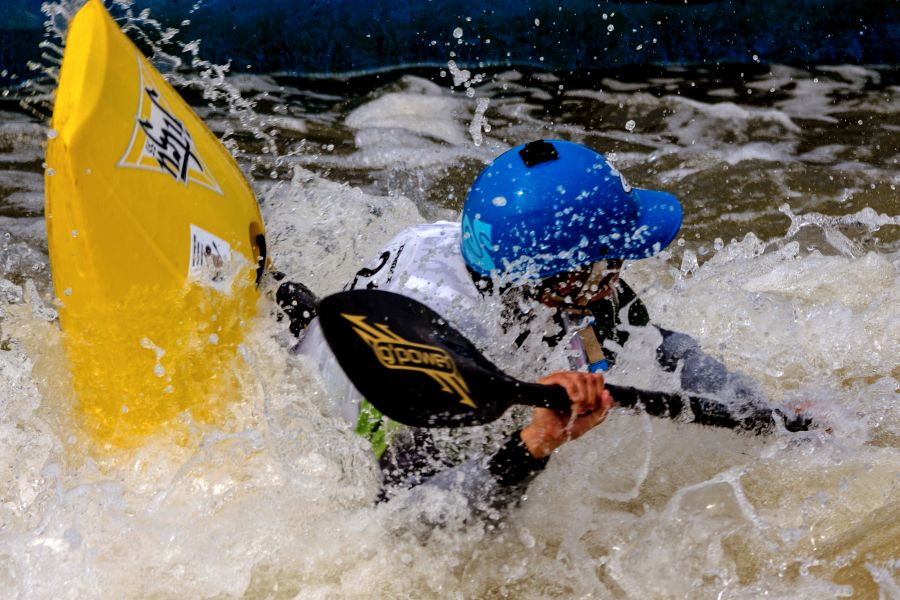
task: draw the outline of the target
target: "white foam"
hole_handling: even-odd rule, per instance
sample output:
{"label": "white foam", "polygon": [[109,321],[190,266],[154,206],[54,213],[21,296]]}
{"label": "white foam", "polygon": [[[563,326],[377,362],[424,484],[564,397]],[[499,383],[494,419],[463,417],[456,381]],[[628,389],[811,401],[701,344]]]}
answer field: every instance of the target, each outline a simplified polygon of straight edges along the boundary
{"label": "white foam", "polygon": [[523,77],[522,73],[516,70],[506,71],[499,73],[494,76],[494,79],[505,82],[520,81]]}
{"label": "white foam", "polygon": [[797,118],[818,120],[828,123],[838,123],[837,119],[830,115],[839,110],[831,99],[832,95],[840,86],[825,82],[821,80],[800,79],[794,82],[795,86],[789,98],[777,103],[779,109],[792,118]]}
{"label": "white foam", "polygon": [[645,83],[633,83],[623,82],[610,78],[603,78],[600,83],[605,87],[617,92],[629,92],[646,89],[649,85]]}
{"label": "white foam", "polygon": [[715,89],[708,92],[709,96],[725,98],[738,98],[738,93],[734,89],[728,88],[718,88],[720,89]]}
{"label": "white foam", "polygon": [[11,170],[7,171],[0,171],[0,188],[23,190],[31,192],[43,194],[44,182],[43,175],[37,173]]}
{"label": "white foam", "polygon": [[[26,598],[85,597],[401,597],[414,591],[424,597],[834,597],[851,591],[833,581],[839,568],[861,596],[896,589],[896,474],[900,471],[897,360],[900,255],[861,250],[867,232],[894,231],[898,216],[883,208],[819,214],[832,188],[788,191],[788,169],[776,167],[763,191],[805,208],[785,208],[790,228],[728,243],[701,239],[713,252],[697,251],[690,225],[714,225],[705,214],[688,213],[681,270],[670,254],[628,265],[624,278],[640,292],[656,323],[696,336],[706,351],[759,381],[774,402],[810,401],[834,431],[758,438],[614,410],[607,422],[559,451],[500,529],[462,523],[458,498],[430,494],[420,512],[449,516],[449,526],[423,531],[415,515],[389,504],[373,507],[377,471],[367,444],[330,412],[316,366],[281,350],[283,326],[270,319],[271,301],[262,299],[260,319],[249,325],[235,388],[227,421],[210,429],[181,416],[191,430],[189,443],[161,435],[138,449],[103,456],[79,438],[57,324],[48,321],[46,240],[39,219],[0,219],[0,274],[21,282],[37,272],[33,285],[0,282],[0,590]],[[413,77],[378,92],[343,123],[355,130],[356,152],[280,157],[285,162],[343,169],[443,169],[490,158],[511,145],[541,135],[580,140],[617,150],[616,163],[646,177],[683,186],[687,207],[706,192],[725,205],[714,217],[751,230],[758,213],[727,187],[702,189],[696,181],[734,164],[749,174],[755,161],[831,164],[892,182],[895,174],[834,143],[796,154],[799,118],[832,118],[847,107],[839,95],[872,75],[858,70],[823,71],[821,85],[809,73],[777,68],[760,85],[797,86],[797,96],[771,111],[733,102],[705,103],[624,90],[564,92],[567,103],[581,98],[626,110],[618,123],[548,122],[537,96],[558,102],[559,94],[520,86],[520,73],[510,72],[479,88],[490,103],[491,132],[477,149],[467,133],[477,102]],[[395,192],[379,196],[297,168],[290,182],[256,181],[275,266],[322,294],[340,289],[395,232],[423,219],[411,200]],[[530,380],[564,364],[564,352],[547,352],[533,334],[515,354],[507,351],[516,336],[485,311],[496,327],[485,351],[512,373]],[[669,386],[673,375],[652,368],[658,332],[635,330],[613,379]],[[36,207],[40,175],[14,176],[8,202]],[[332,117],[319,115],[314,129],[301,116],[254,120],[311,136]],[[837,251],[836,257],[810,251],[798,240],[815,227]],[[235,84],[250,93],[281,94],[277,81],[250,77]],[[24,127],[24,141],[1,159],[40,147],[46,129]],[[236,128],[244,118],[227,116],[215,124],[222,132]],[[672,115],[644,132],[649,114]],[[628,116],[642,125],[629,134],[621,129]],[[468,434],[476,445],[487,436],[478,427]],[[502,97],[504,81],[514,97]]]}
{"label": "white foam", "polygon": [[241,73],[236,73],[228,77],[228,81],[239,91],[243,93],[247,92],[266,93],[264,92],[284,94],[282,93],[300,94],[300,91],[294,87],[280,84],[273,78],[265,75]]}
{"label": "white foam", "polygon": [[7,163],[23,163],[37,161],[43,156],[44,152],[42,145],[42,133],[47,130],[43,125],[25,119],[22,115],[0,111],[0,143],[6,147],[0,154],[0,160]]}
{"label": "white foam", "polygon": [[44,206],[44,195],[42,191],[35,191],[31,192],[12,192],[4,201],[9,205],[25,211],[36,213],[42,213]]}
{"label": "white foam", "polygon": [[748,88],[754,90],[767,91],[771,89],[780,90],[788,87],[796,81],[800,79],[807,79],[809,76],[808,72],[800,69],[784,65],[771,65],[768,76],[760,79],[747,82],[743,85]]}
{"label": "white foam", "polygon": [[[685,278],[679,278],[671,291],[652,286],[644,297],[662,325],[692,334],[707,344],[707,349],[734,367],[765,383],[773,397],[783,396],[790,390],[827,383],[834,394],[864,373],[868,377],[892,377],[890,357],[899,350],[900,324],[888,314],[900,299],[900,262],[871,252],[859,258],[814,255],[800,256],[798,244],[788,244],[778,251],[765,251],[766,246],[750,235],[744,241],[729,244]],[[634,265],[638,274],[645,267]]]}
{"label": "white foam", "polygon": [[797,143],[789,142],[775,144],[760,142],[743,145],[729,152],[723,154],[723,160],[732,166],[744,161],[757,160],[775,162],[777,161],[786,162],[795,154],[794,149]]}
{"label": "white foam", "polygon": [[835,74],[846,80],[854,89],[861,90],[865,85],[870,84],[878,85],[881,81],[881,76],[876,70],[857,65],[846,64],[844,65],[824,65],[816,68],[817,70]]}
{"label": "white foam", "polygon": [[306,133],[308,130],[307,120],[294,117],[280,116],[275,116],[267,119],[267,124],[270,126],[289,131],[299,133]]}
{"label": "white foam", "polygon": [[571,98],[583,98],[602,101],[610,99],[608,93],[601,90],[579,89],[574,89],[570,90],[565,90],[564,95]]}
{"label": "white foam", "polygon": [[900,214],[896,215],[881,214],[870,207],[866,207],[855,213],[843,215],[834,216],[811,212],[799,215],[794,214],[789,205],[785,204],[779,207],[780,211],[787,215],[791,220],[791,225],[786,235],[789,237],[795,235],[802,227],[815,226],[825,229],[832,229],[836,226],[853,224],[865,226],[871,232],[877,231],[881,228],[890,225],[900,225]]}
{"label": "white foam", "polygon": [[555,83],[560,81],[559,77],[553,73],[547,72],[538,72],[540,73],[535,73],[531,76],[536,80],[546,83]]}
{"label": "white foam", "polygon": [[443,94],[441,89],[424,80],[417,80],[417,89],[406,92],[385,94],[359,107],[348,115],[345,121],[347,125],[356,129],[372,128],[387,129],[401,129],[456,145],[462,145],[465,141],[465,130],[460,124],[460,118],[468,113],[468,102],[456,97]]}
{"label": "white foam", "polygon": [[46,225],[43,217],[16,217],[16,218],[0,216],[0,231],[6,232],[18,239],[26,241],[35,248],[46,248]]}
{"label": "white foam", "polygon": [[760,109],[740,106],[732,102],[721,102],[710,104],[678,96],[668,97],[675,103],[720,122],[729,122],[737,126],[752,120],[756,121],[776,123],[786,131],[793,132],[799,132],[800,128],[792,121],[789,115],[782,111],[771,109]]}
{"label": "white foam", "polygon": [[797,156],[797,160],[807,163],[812,163],[833,164],[837,159],[838,155],[845,153],[848,149],[846,146],[838,144],[826,144],[817,147],[803,154]]}
{"label": "white foam", "polygon": [[[164,437],[149,441],[142,449],[96,460],[61,437],[74,430],[54,422],[66,397],[45,405],[40,387],[65,371],[44,351],[42,375],[24,350],[0,351],[0,394],[13,400],[0,405],[0,465],[21,475],[2,480],[0,513],[9,527],[0,533],[1,581],[27,597],[55,597],[62,584],[76,596],[93,597],[97,588],[117,597],[178,596],[254,596],[281,591],[306,597],[388,595],[415,589],[424,595],[482,597],[502,588],[552,596],[564,580],[567,595],[691,595],[729,588],[749,598],[766,589],[803,595],[834,594],[831,562],[818,548],[838,548],[841,554],[868,549],[851,534],[864,521],[889,530],[894,476],[900,467],[900,455],[892,448],[861,445],[849,434],[796,444],[790,437],[767,440],[614,411],[608,421],[580,440],[564,446],[530,488],[528,498],[497,532],[451,520],[449,527],[424,532],[409,515],[388,504],[374,509],[375,467],[365,443],[327,412],[315,366],[287,355],[271,339],[276,327],[265,315],[251,329],[245,348],[253,370],[243,376],[229,422],[185,448]],[[860,258],[802,256],[795,245],[776,252],[750,237],[738,244],[726,244],[690,277],[674,276],[664,259],[631,265],[625,277],[641,291],[657,321],[694,334],[709,351],[762,381],[775,400],[817,384],[817,401],[853,407],[849,419],[878,415],[888,432],[900,425],[890,374],[896,363],[896,308],[900,295],[896,263],[877,255]],[[294,182],[263,194],[271,246],[278,265],[322,292],[339,288],[382,241],[418,216],[407,201],[372,196],[298,170]],[[32,338],[37,349],[53,348],[57,332],[24,313],[24,331],[3,324],[15,347]],[[819,559],[824,565],[784,584],[781,565]],[[422,511],[447,515],[459,510],[452,496],[429,495]],[[877,548],[866,562],[884,570],[886,552]],[[534,377],[534,363],[519,365],[518,374]],[[748,546],[761,561],[746,561]]]}
{"label": "white foam", "polygon": [[291,181],[271,185],[261,190],[267,229],[267,238],[272,256],[276,257],[276,267],[321,293],[336,291],[352,278],[356,271],[399,231],[408,226],[422,222],[422,217],[410,201],[400,196],[382,197],[368,195],[356,188],[322,179],[298,167]]}

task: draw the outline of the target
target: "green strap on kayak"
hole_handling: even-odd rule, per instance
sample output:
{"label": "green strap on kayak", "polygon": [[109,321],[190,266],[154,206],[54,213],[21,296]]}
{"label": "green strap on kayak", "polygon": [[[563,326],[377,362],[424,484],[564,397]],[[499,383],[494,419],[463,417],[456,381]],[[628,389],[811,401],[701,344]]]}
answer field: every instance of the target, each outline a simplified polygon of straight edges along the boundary
{"label": "green strap on kayak", "polygon": [[367,401],[363,399],[360,404],[360,409],[355,432],[369,441],[372,446],[376,459],[380,458],[390,443],[394,434],[404,428],[405,426],[388,418]]}

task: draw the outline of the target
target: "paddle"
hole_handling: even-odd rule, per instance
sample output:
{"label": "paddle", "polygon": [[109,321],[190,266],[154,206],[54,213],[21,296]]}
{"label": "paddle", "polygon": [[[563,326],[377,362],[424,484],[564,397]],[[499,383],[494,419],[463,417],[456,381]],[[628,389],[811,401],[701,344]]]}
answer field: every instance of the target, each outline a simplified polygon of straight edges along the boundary
{"label": "paddle", "polygon": [[[342,368],[363,396],[382,413],[403,424],[419,427],[451,427],[483,424],[499,418],[511,405],[522,404],[566,411],[570,408],[569,398],[562,387],[522,382],[505,374],[482,355],[473,344],[430,308],[415,300],[395,293],[377,290],[355,290],[324,297],[319,306],[319,318],[326,339]],[[655,416],[685,419],[699,424],[764,433],[774,429],[776,418],[790,431],[807,430],[811,424],[810,419],[800,416],[789,417],[776,409],[762,408],[741,417],[733,416],[726,405],[714,399],[606,384],[619,406],[638,407]]]}

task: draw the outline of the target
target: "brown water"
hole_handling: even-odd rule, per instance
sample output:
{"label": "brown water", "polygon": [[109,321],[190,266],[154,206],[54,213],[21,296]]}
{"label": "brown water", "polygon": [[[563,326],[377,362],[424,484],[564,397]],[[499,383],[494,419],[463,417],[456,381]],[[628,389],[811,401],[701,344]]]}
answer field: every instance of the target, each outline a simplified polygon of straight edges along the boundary
{"label": "brown water", "polygon": [[[216,82],[195,74],[185,92],[212,127],[230,142],[258,192],[277,266],[321,293],[336,290],[388,239],[408,224],[456,216],[468,185],[486,161],[512,145],[540,137],[581,141],[606,154],[634,185],[673,192],[685,204],[685,225],[677,242],[659,258],[630,265],[625,277],[639,290],[658,324],[694,335],[709,352],[760,381],[775,403],[810,400],[834,433],[784,434],[762,439],[619,412],[585,438],[564,447],[499,530],[461,523],[422,533],[417,516],[390,506],[372,507],[378,479],[368,449],[329,408],[315,365],[285,352],[287,333],[262,310],[240,359],[247,363],[228,421],[213,429],[198,429],[187,447],[162,434],[138,450],[100,456],[83,441],[74,422],[53,304],[42,212],[44,124],[8,95],[0,111],[0,588],[8,598],[171,597],[327,598],[366,597],[545,598],[900,598],[900,252],[898,76],[895,68],[759,66],[628,70],[605,73],[474,72],[466,76],[425,70],[329,80],[243,76]],[[661,375],[647,370],[654,339],[634,334],[615,381],[648,385]],[[533,380],[533,362],[523,355],[502,366]],[[453,515],[455,500],[437,495],[424,509]]]}

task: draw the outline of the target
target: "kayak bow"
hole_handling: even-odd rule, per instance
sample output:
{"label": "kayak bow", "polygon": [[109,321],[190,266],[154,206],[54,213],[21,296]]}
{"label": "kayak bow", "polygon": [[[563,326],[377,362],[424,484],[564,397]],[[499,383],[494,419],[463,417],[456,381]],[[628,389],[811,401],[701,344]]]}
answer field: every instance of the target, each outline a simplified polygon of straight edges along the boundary
{"label": "kayak bow", "polygon": [[51,268],[77,404],[87,430],[104,445],[130,446],[187,410],[195,420],[215,420],[224,405],[220,391],[234,377],[229,373],[247,321],[255,313],[257,268],[264,252],[264,226],[254,194],[231,155],[111,18],[99,0],[90,0],[71,21],[57,89],[46,160],[46,217]]}

